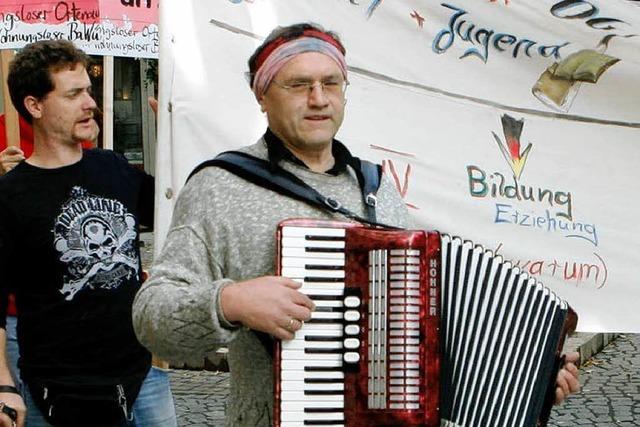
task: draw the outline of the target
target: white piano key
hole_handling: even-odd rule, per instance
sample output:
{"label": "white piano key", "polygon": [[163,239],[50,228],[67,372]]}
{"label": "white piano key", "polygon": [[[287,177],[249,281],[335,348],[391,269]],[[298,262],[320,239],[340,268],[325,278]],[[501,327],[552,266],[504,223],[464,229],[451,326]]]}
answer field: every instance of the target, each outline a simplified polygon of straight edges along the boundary
{"label": "white piano key", "polygon": [[344,421],[344,412],[311,413],[300,411],[281,411],[280,415],[282,422],[303,422],[306,420],[337,420]]}
{"label": "white piano key", "polygon": [[392,297],[403,297],[407,295],[407,291],[403,288],[404,289],[390,289],[389,292],[389,296]]}
{"label": "white piano key", "polygon": [[420,298],[416,298],[410,297],[406,299],[406,303],[410,305],[420,305],[421,303],[421,302]]}
{"label": "white piano key", "polygon": [[407,259],[406,257],[402,256],[391,256],[387,259],[389,260],[389,264],[405,264]]}
{"label": "white piano key", "polygon": [[405,338],[405,340],[406,344],[413,345],[418,345],[420,344],[420,340],[415,338]]}
{"label": "white piano key", "polygon": [[410,257],[420,257],[420,250],[416,249],[408,249],[406,252],[407,256]]}
{"label": "white piano key", "polygon": [[314,301],[316,307],[327,307],[340,308],[344,307],[343,301],[339,299],[335,300],[320,300]]}
{"label": "white piano key", "polygon": [[418,265],[406,265],[406,270],[407,272],[416,273],[420,273],[420,266]]}
{"label": "white piano key", "polygon": [[340,323],[305,323],[303,328],[308,331],[325,330],[327,330],[342,331],[343,327],[344,326]]}
{"label": "white piano key", "polygon": [[392,409],[405,409],[405,403],[403,403],[393,402],[389,404],[389,408]]}
{"label": "white piano key", "polygon": [[344,382],[328,383],[309,383],[302,380],[284,380],[286,381],[281,381],[280,386],[282,391],[320,391],[335,390],[337,393],[344,390]]}
{"label": "white piano key", "polygon": [[412,386],[408,386],[407,388],[406,386],[406,393],[415,394],[419,394],[419,387]]}
{"label": "white piano key", "polygon": [[420,264],[420,257],[411,256],[407,256],[406,260],[407,264]]}
{"label": "white piano key", "polygon": [[417,378],[419,377],[419,371],[417,370],[407,370],[406,369],[405,374],[406,377]]}
{"label": "white piano key", "polygon": [[404,249],[391,249],[388,251],[390,256],[395,256],[404,257],[406,254],[406,250]]}
{"label": "white piano key", "polygon": [[280,405],[281,411],[303,411],[308,408],[318,409],[323,408],[344,408],[344,400],[343,399],[339,400],[313,401],[286,401],[282,400]]}
{"label": "white piano key", "polygon": [[299,293],[300,292],[306,295],[332,296],[338,297],[342,297],[344,290],[344,283],[340,286],[336,284],[333,288],[328,285],[325,289],[317,285],[317,284],[312,287],[310,286],[304,286],[299,289]]}
{"label": "white piano key", "polygon": [[303,283],[299,291],[312,291],[316,290],[320,291],[325,290],[331,290],[340,291],[340,293],[337,293],[338,298],[335,299],[341,301],[345,286],[343,282],[309,282]]}
{"label": "white piano key", "polygon": [[389,271],[394,273],[403,272],[407,271],[405,266],[404,263],[402,264],[393,264],[389,265]]}
{"label": "white piano key", "polygon": [[294,391],[281,391],[281,401],[295,401],[318,402],[323,401],[344,402],[344,398],[343,394],[319,395],[305,395],[303,391],[298,390]]}
{"label": "white piano key", "polygon": [[344,237],[346,233],[346,228],[316,227],[284,226],[281,231],[283,237],[295,237],[316,236]]}
{"label": "white piano key", "polygon": [[405,349],[406,352],[409,353],[419,353],[419,346],[406,346]]}
{"label": "white piano key", "polygon": [[295,340],[304,340],[306,336],[329,337],[333,337],[337,340],[340,340],[344,335],[341,329],[337,328],[332,330],[316,330],[308,329],[309,324],[305,324],[302,329],[296,331],[295,336]]}
{"label": "white piano key", "polygon": [[[406,405],[406,409],[420,409],[420,405],[417,403],[407,403]],[[286,427],[284,426],[283,426],[281,427]]]}
{"label": "white piano key", "polygon": [[404,378],[392,378],[389,380],[389,384],[394,385],[404,385],[405,383],[405,382]]}
{"label": "white piano key", "polygon": [[322,270],[308,269],[301,267],[285,267],[281,269],[281,275],[288,278],[304,278],[308,277],[321,278],[338,278],[343,279],[345,276],[345,270]]}
{"label": "white piano key", "polygon": [[403,338],[390,338],[389,340],[389,344],[394,345],[405,344],[405,339]]}
{"label": "white piano key", "polygon": [[389,392],[393,394],[395,394],[404,393],[405,389],[406,388],[399,386],[401,387],[396,386],[392,386],[390,387],[389,388]]}
{"label": "white piano key", "polygon": [[309,250],[304,247],[289,247],[287,248],[281,248],[281,258],[295,257],[293,258],[304,257],[310,261],[314,260],[333,259],[344,260],[345,256],[344,252],[321,252]]}
{"label": "white piano key", "polygon": [[294,360],[317,360],[338,361],[342,359],[342,353],[305,353],[304,350],[284,350],[284,348],[281,352],[281,358],[285,359]]}
{"label": "white piano key", "polygon": [[344,249],[345,245],[344,240],[336,240],[338,241],[330,240],[308,240],[302,237],[283,237],[281,240],[281,247],[286,248],[295,247],[310,248],[308,247],[319,248],[335,248]]}
{"label": "white piano key", "polygon": [[[311,319],[343,319],[343,313],[341,312],[331,312],[313,311],[311,314]],[[346,318],[346,312],[344,317]]]}
{"label": "white piano key", "polygon": [[419,378],[406,378],[405,381],[406,384],[409,385],[419,385]]}
{"label": "white piano key", "polygon": [[282,341],[281,348],[285,350],[306,349],[343,349],[343,344],[342,340],[334,341],[310,341],[294,339],[289,341]]}
{"label": "white piano key", "polygon": [[404,305],[406,304],[406,300],[405,298],[401,298],[393,297],[395,298],[390,298],[390,304],[395,305]]}
{"label": "white piano key", "polygon": [[405,314],[406,319],[409,320],[416,321],[420,319],[420,318],[419,314],[418,314],[409,313]]}
{"label": "white piano key", "polygon": [[306,379],[329,379],[344,380],[344,372],[340,370],[330,371],[315,371],[293,370],[284,370],[280,372],[281,380],[300,380],[301,378]]}
{"label": "white piano key", "polygon": [[420,291],[415,289],[408,289],[404,292],[406,292],[406,296],[415,297],[420,297]]}

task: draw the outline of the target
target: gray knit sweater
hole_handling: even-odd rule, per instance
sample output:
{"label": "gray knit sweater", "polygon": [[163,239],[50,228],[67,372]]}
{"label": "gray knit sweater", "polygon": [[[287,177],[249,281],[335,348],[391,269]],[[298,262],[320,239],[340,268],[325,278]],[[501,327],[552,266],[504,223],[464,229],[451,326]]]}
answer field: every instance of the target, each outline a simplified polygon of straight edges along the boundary
{"label": "gray knit sweater", "polygon": [[[170,229],[162,252],[151,269],[149,278],[143,285],[135,299],[133,309],[133,322],[138,339],[159,357],[174,362],[202,363],[205,356],[221,346],[228,346],[231,377],[230,400],[227,407],[227,426],[271,426],[273,402],[272,358],[253,332],[244,328],[235,328],[224,319],[219,303],[220,290],[229,283],[275,274],[275,233],[278,222],[288,218],[304,218],[345,219],[252,184],[220,168],[208,167],[196,174],[183,189],[176,204]],[[354,172],[350,169],[336,176],[315,172],[283,160],[281,166],[299,177],[322,194],[338,200],[354,213],[365,216],[361,193]],[[406,207],[390,180],[384,175],[378,193],[378,221],[406,228],[410,222]],[[266,144],[263,140],[242,150],[263,159],[267,158]]]}

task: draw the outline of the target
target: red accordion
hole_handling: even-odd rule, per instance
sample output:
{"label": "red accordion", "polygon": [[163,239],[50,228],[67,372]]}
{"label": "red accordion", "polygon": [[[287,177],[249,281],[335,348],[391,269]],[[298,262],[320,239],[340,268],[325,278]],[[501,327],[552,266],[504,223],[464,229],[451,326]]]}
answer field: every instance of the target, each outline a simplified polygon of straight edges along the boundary
{"label": "red accordion", "polygon": [[564,301],[509,263],[476,245],[434,232],[384,229],[343,222],[293,219],[281,222],[278,228],[277,274],[302,282],[301,290],[315,302],[316,309],[292,341],[277,342],[274,359],[274,425],[283,427],[306,426],[457,426],[472,427],[534,426],[545,422],[552,400],[562,343],[569,329],[575,328],[577,317]]}

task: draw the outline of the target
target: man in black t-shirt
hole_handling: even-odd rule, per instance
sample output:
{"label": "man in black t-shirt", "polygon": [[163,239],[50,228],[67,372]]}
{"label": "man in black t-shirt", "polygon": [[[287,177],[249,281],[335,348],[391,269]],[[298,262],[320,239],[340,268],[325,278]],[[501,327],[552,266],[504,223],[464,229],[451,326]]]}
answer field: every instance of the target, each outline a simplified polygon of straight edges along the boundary
{"label": "man in black t-shirt", "polygon": [[[93,116],[96,106],[91,94],[91,84],[86,71],[87,57],[69,41],[44,41],[24,47],[11,64],[8,79],[12,102],[22,117],[32,124],[34,132],[34,150],[31,157],[0,178],[0,328],[4,325],[7,293],[15,292],[18,309],[18,334],[21,376],[26,385],[21,398],[14,386],[4,356],[5,334],[0,330],[0,407],[15,408],[18,413],[17,426],[25,423],[25,402],[27,407],[26,422],[28,426],[176,426],[175,412],[166,373],[150,367],[151,355],[136,340],[131,323],[131,304],[142,280],[138,228],[140,224],[152,226],[153,220],[154,183],[152,177],[132,167],[119,154],[98,149],[83,151],[81,141],[96,139],[98,128]],[[12,425],[6,413],[0,413],[0,426]]]}

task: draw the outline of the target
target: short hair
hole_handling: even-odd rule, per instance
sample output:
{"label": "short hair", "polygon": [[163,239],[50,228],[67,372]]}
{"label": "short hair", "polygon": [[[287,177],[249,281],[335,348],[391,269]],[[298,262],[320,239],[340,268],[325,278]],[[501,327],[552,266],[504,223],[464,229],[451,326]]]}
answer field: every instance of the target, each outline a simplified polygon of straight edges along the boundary
{"label": "short hair", "polygon": [[52,73],[57,72],[64,68],[73,69],[79,64],[86,68],[89,62],[89,57],[81,50],[75,47],[73,43],[65,40],[49,40],[32,43],[26,46],[18,53],[10,64],[7,79],[11,100],[18,113],[31,124],[33,118],[24,105],[24,99],[29,95],[41,100],[49,93],[54,90],[54,84],[52,78]]}
{"label": "short hair", "polygon": [[254,52],[248,60],[248,66],[249,70],[248,74],[250,86],[253,86],[253,81],[259,65],[257,62],[260,55],[264,50],[270,46],[305,36],[305,31],[313,30],[322,33],[334,40],[337,48],[341,51],[343,55],[346,55],[346,51],[338,35],[334,32],[325,30],[320,24],[309,22],[290,25],[283,27],[276,27],[267,37],[264,41]]}

